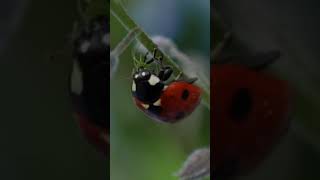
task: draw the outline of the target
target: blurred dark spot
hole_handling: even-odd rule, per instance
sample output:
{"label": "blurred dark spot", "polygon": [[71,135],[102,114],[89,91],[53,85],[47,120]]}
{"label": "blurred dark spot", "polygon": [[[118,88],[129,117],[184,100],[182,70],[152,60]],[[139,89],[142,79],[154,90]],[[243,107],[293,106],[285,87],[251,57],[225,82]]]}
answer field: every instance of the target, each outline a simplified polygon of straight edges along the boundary
{"label": "blurred dark spot", "polygon": [[249,90],[246,88],[241,88],[235,93],[232,99],[232,102],[230,110],[231,119],[236,122],[240,122],[246,119],[250,111],[251,111],[253,102],[252,101],[252,97]]}
{"label": "blurred dark spot", "polygon": [[189,96],[189,91],[186,89],[184,89],[182,93],[181,99],[182,97],[183,100],[187,100],[187,99]]}

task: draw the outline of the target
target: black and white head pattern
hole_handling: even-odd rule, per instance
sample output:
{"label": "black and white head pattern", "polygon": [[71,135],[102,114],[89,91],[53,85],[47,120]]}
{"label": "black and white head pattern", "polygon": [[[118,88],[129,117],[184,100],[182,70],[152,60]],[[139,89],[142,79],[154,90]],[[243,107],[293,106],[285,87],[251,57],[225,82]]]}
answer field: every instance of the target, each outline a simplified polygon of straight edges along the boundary
{"label": "black and white head pattern", "polygon": [[108,126],[107,119],[107,99],[109,78],[108,69],[108,58],[110,49],[109,42],[109,21],[107,16],[99,16],[89,21],[88,25],[80,28],[74,41],[74,51],[73,51],[75,60],[71,77],[71,93],[76,106],[80,106],[81,112],[85,112],[92,119],[97,123],[104,126]]}
{"label": "black and white head pattern", "polygon": [[142,106],[146,109],[148,109],[153,106],[161,106],[161,100],[160,98],[163,91],[166,87],[166,85],[162,82],[158,76],[154,74],[147,70],[139,70],[133,74],[132,91],[133,96],[143,103]]}

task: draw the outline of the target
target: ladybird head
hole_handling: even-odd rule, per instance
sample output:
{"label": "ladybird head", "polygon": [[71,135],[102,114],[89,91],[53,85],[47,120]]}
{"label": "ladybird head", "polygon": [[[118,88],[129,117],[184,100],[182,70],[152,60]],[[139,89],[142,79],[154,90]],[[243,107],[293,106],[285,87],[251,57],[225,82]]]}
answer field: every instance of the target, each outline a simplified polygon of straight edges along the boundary
{"label": "ladybird head", "polygon": [[134,51],[132,51],[132,56],[134,65],[135,71],[138,71],[142,69],[146,69],[149,64],[145,62],[147,61],[146,60],[148,53],[146,55],[143,59],[140,53],[140,55],[139,58],[137,58]]}
{"label": "ladybird head", "polygon": [[70,90],[74,111],[78,114],[77,119],[84,133],[92,143],[97,145],[103,152],[107,146],[107,142],[102,138],[106,136],[109,128],[109,119],[107,111],[106,112],[108,102],[106,101],[108,94],[108,87],[105,82],[108,82],[108,73],[107,68],[108,68],[109,38],[109,21],[107,15],[102,15],[91,18],[87,23],[79,24],[79,27],[75,27],[73,37],[73,55],[75,59],[70,81],[71,85],[71,89]]}
{"label": "ladybird head", "polygon": [[109,43],[109,28],[108,30],[109,25],[107,16],[100,15],[92,19],[86,24],[78,29],[74,36],[74,55],[77,60],[82,68],[87,69],[91,69],[104,63],[106,67],[106,60],[110,48]]}
{"label": "ladybird head", "polygon": [[134,72],[133,77],[134,81],[138,82],[145,81],[149,80],[152,73],[147,69],[138,69],[138,70]]}
{"label": "ladybird head", "polygon": [[146,55],[143,59],[141,56],[141,54],[139,58],[135,58],[137,57],[133,54],[132,56],[133,58],[134,65],[133,80],[137,82],[145,81],[149,79],[151,77],[152,73],[148,68],[149,68],[150,64],[146,62],[146,58],[147,54]]}

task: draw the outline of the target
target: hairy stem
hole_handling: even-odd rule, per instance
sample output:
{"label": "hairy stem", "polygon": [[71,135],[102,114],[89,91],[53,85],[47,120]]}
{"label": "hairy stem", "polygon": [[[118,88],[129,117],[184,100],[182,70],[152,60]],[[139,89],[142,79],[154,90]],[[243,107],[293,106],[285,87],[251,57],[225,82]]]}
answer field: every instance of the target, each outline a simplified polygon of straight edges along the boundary
{"label": "hairy stem", "polygon": [[[141,30],[141,29],[133,20],[127,13],[126,11],[119,2],[115,0],[111,0],[111,13],[122,25],[127,31],[131,31],[129,30],[136,28],[140,29],[140,33],[141,32],[137,37],[137,38],[145,47],[148,51],[152,52],[157,46],[145,32]],[[159,49],[158,51],[159,55],[161,55],[163,56],[163,60],[168,64],[172,66],[173,70],[178,73],[182,72],[183,73],[179,66],[171,59],[161,51]],[[185,74],[182,75],[186,76]]]}

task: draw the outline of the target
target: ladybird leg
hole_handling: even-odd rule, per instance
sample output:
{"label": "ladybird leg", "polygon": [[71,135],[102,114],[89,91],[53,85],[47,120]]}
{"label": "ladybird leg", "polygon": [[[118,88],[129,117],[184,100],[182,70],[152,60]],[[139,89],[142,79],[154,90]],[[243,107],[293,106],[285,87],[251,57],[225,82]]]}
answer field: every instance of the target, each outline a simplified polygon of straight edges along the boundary
{"label": "ladybird leg", "polygon": [[154,62],[154,58],[152,58],[148,60],[147,60],[149,53],[150,52],[147,52],[144,57],[144,62],[147,64],[152,64],[150,63]]}
{"label": "ladybird leg", "polygon": [[276,50],[273,51],[263,52],[262,52],[254,54],[250,59],[250,60],[255,63],[250,65],[249,64],[249,68],[251,68],[258,71],[261,70],[265,69],[267,67],[271,64],[272,64],[281,56],[281,52]]}
{"label": "ladybird leg", "polygon": [[180,72],[179,73],[175,79],[174,81],[184,81],[190,84],[192,84],[196,81],[199,79],[196,77],[191,77],[189,78],[188,76],[188,78],[184,76],[182,76],[183,74],[184,73]]}
{"label": "ladybird leg", "polygon": [[148,54],[150,53],[147,51],[144,57],[144,62],[146,62]]}
{"label": "ladybird leg", "polygon": [[244,65],[250,69],[258,71],[265,69],[270,65],[274,63],[280,56],[281,58],[281,52],[276,50],[272,50],[274,51],[260,52],[256,52],[255,54],[245,55],[234,55],[224,56],[219,62],[220,64],[223,60],[223,63],[233,64],[237,64]]}
{"label": "ladybird leg", "polygon": [[156,59],[157,59],[156,56],[158,50],[159,49],[155,48],[153,50],[153,58]]}
{"label": "ladybird leg", "polygon": [[171,76],[173,72],[172,68],[168,66],[164,67],[162,67],[159,72],[158,75],[158,76],[161,81],[165,81],[169,79]]}
{"label": "ladybird leg", "polygon": [[185,81],[190,84],[192,84],[199,79],[196,77],[192,77],[194,78],[189,78],[186,80]]}
{"label": "ladybird leg", "polygon": [[156,48],[154,48],[153,53],[153,59],[156,60],[160,65],[162,69],[163,65],[163,56],[161,53],[159,57],[157,57],[157,55],[158,49]]}
{"label": "ladybird leg", "polygon": [[178,72],[180,73],[176,76],[175,81],[182,79],[182,74],[184,73],[180,72]]}
{"label": "ladybird leg", "polygon": [[231,64],[240,64],[244,65],[249,68],[257,71],[262,70],[266,68],[271,64],[273,64],[280,56],[281,58],[281,52],[277,50],[270,50],[272,51],[262,52],[257,52],[253,54],[247,55],[242,55],[234,56],[236,55],[225,57],[225,59]]}
{"label": "ladybird leg", "polygon": [[230,32],[226,32],[224,36],[222,42],[219,43],[213,51],[212,55],[213,61],[214,63],[219,64],[226,64],[225,59],[222,59],[221,56],[222,53],[230,43],[232,38],[231,34]]}

